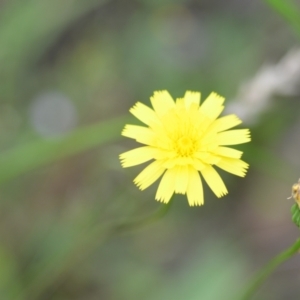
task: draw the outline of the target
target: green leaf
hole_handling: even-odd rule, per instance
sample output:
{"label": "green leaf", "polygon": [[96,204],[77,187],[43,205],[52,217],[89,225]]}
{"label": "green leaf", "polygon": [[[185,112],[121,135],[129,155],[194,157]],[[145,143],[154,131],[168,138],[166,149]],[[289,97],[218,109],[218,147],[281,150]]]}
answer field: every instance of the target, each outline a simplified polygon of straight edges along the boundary
{"label": "green leaf", "polygon": [[285,19],[292,27],[299,36],[300,36],[300,8],[294,4],[290,1],[284,0],[265,0],[266,4],[267,3]]}
{"label": "green leaf", "polygon": [[292,221],[297,225],[295,226],[300,227],[300,210],[298,204],[295,203],[292,207],[291,209],[292,217]]}
{"label": "green leaf", "polygon": [[40,139],[25,145],[19,146],[0,155],[0,183],[4,182],[26,172],[34,169],[54,162],[58,160],[69,156],[74,155],[92,148],[117,139],[117,138],[121,137],[121,132],[124,125],[128,120],[123,117],[116,119],[107,121],[79,129],[67,135],[46,139]]}

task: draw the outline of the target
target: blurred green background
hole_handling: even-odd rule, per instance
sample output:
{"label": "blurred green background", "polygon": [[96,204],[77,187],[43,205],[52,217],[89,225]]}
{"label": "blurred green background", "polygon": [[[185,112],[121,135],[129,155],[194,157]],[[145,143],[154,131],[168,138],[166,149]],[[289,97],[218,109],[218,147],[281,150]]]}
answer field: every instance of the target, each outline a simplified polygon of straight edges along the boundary
{"label": "blurred green background", "polygon": [[[66,299],[83,300],[160,300],[233,299],[256,271],[272,257],[290,245],[298,236],[298,229],[291,223],[290,210],[293,202],[287,199],[292,185],[300,176],[300,47],[300,1],[270,0],[198,0],[84,0],[9,0],[0,2],[0,231],[0,300]],[[151,215],[163,205],[153,200],[158,182],[142,193],[131,181],[144,166],[122,170],[117,156],[137,145],[120,136],[123,126],[132,120],[127,110],[138,100],[148,105],[153,91],[167,89],[174,98],[181,97],[186,90],[201,91],[203,99],[213,90],[227,98],[226,113],[235,113],[245,121],[243,126],[251,129],[253,142],[238,148],[245,151],[243,159],[251,164],[246,179],[222,173],[230,194],[218,200],[209,189],[205,188],[205,206],[190,209],[185,196],[175,196],[168,214],[146,226],[123,230],[118,224]],[[255,299],[297,299],[299,294],[300,262],[298,256],[279,268],[257,294]]]}

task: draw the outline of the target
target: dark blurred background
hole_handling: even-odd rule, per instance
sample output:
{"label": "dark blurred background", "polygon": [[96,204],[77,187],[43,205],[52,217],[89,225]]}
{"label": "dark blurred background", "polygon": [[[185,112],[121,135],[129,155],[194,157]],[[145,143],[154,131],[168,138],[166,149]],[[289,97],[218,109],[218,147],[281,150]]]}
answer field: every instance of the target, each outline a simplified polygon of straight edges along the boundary
{"label": "dark blurred background", "polygon": [[[176,0],[63,0],[1,0],[0,5],[0,290],[0,300],[96,300],[175,299],[196,300],[233,299],[257,270],[278,253],[291,245],[300,233],[291,220],[290,209],[294,200],[287,200],[292,186],[300,176],[300,1],[260,0]],[[174,197],[172,206],[165,216],[145,226],[122,230],[114,224],[150,215],[164,205],[153,200],[158,183],[141,193],[131,181],[143,167],[121,169],[118,154],[137,146],[120,135],[130,108],[138,100],[150,106],[149,98],[155,90],[167,89],[174,98],[181,97],[186,90],[200,91],[204,99],[212,90],[226,97],[226,113],[235,113],[244,120],[243,126],[251,129],[253,141],[248,145],[236,147],[245,151],[243,159],[251,164],[246,179],[222,173],[230,194],[219,200],[206,187],[204,207],[190,208],[184,195]],[[253,299],[299,299],[300,259],[296,256],[276,270]]]}

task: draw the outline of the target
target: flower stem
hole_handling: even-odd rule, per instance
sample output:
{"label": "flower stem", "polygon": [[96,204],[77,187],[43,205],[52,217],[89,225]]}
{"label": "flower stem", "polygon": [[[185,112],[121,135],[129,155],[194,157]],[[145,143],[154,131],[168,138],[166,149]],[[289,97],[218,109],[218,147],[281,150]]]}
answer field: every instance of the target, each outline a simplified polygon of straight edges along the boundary
{"label": "flower stem", "polygon": [[118,231],[126,231],[130,230],[139,229],[146,225],[150,224],[165,216],[171,207],[172,199],[166,204],[161,204],[159,209],[155,212],[145,217],[139,218],[135,220],[131,221],[125,221],[115,226],[115,230]]}
{"label": "flower stem", "polygon": [[300,247],[300,238],[296,240],[296,241],[291,247],[285,250],[270,261],[264,266],[262,270],[260,270],[254,278],[253,278],[248,287],[239,299],[242,300],[246,300],[251,299],[251,298],[259,288],[275,269],[281,264],[290,258],[299,251]]}
{"label": "flower stem", "polygon": [[[161,204],[157,210],[143,217],[138,218],[135,220],[113,221],[112,223],[106,224],[99,223],[92,226],[89,224],[75,237],[69,250],[64,253],[55,253],[42,263],[28,272],[31,280],[23,290],[16,291],[17,296],[13,299],[37,299],[49,288],[48,294],[51,293],[51,289],[59,288],[59,286],[68,272],[80,264],[91,255],[94,251],[111,238],[117,234],[128,232],[139,229],[156,221],[166,215],[170,208],[172,200],[166,205]],[[53,263],[57,258],[60,263],[56,265]]]}

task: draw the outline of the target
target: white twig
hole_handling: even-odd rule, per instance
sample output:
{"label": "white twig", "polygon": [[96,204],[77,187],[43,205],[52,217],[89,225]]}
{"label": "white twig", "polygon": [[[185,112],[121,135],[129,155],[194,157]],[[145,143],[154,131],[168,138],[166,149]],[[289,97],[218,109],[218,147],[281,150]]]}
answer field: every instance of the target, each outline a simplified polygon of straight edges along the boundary
{"label": "white twig", "polygon": [[269,108],[272,99],[275,95],[286,96],[294,96],[299,94],[300,90],[300,49],[292,49],[275,65],[264,65],[253,78],[246,82],[241,86],[235,99],[232,100],[227,107],[226,112],[229,113],[235,113],[242,119],[244,123],[254,124],[258,121],[261,114]]}

